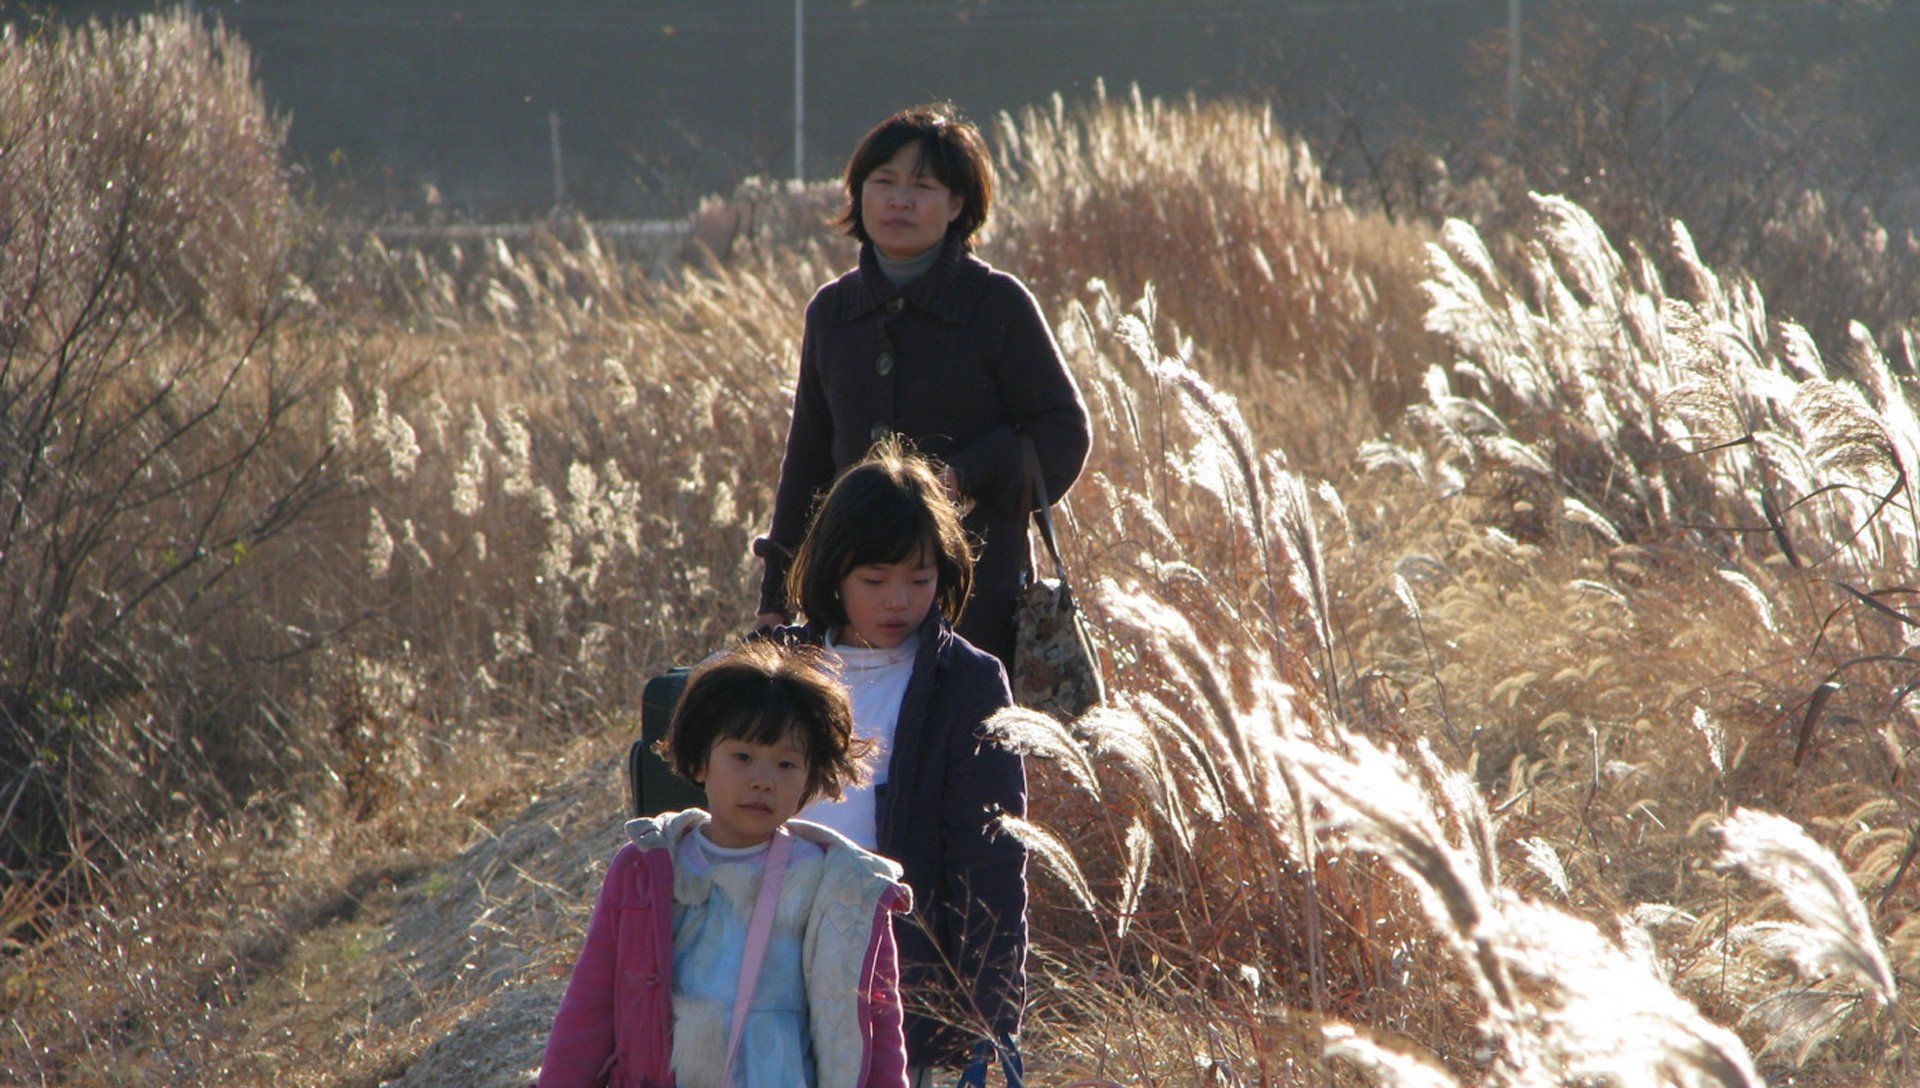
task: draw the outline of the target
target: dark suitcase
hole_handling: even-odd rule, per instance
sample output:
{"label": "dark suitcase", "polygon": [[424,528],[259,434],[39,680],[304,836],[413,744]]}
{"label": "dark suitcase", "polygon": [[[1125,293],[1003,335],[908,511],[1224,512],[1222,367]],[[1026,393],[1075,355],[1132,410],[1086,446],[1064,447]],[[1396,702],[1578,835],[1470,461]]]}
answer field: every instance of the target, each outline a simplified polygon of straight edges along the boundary
{"label": "dark suitcase", "polygon": [[691,669],[680,665],[648,680],[643,692],[641,737],[630,746],[627,761],[631,810],[636,817],[707,806],[703,787],[678,776],[654,750],[654,745],[666,735],[675,705],[686,686]]}

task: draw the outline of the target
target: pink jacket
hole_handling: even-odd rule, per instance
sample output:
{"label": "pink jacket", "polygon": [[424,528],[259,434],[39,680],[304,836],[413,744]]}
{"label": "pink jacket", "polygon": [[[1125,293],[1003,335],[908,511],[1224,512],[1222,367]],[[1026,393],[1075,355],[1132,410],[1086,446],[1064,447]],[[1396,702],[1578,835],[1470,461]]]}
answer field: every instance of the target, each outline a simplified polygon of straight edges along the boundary
{"label": "pink jacket", "polygon": [[[707,818],[705,812],[691,811],[628,822],[630,841],[617,852],[599,893],[584,946],[551,1030],[537,1088],[672,1088],[673,901],[674,875],[672,845]],[[843,997],[855,1005],[859,1034],[857,1059],[834,1063],[859,1075],[851,1083],[833,1084],[824,1067],[818,1088],[905,1088],[907,1080],[896,952],[890,913],[910,910],[911,895],[891,863],[862,852],[834,833],[801,820],[787,824],[796,837],[836,850],[854,851],[877,866],[851,895],[841,888],[829,909],[864,909],[872,903],[866,944],[855,991]],[[815,1038],[815,1049],[851,1046],[852,1039]]]}

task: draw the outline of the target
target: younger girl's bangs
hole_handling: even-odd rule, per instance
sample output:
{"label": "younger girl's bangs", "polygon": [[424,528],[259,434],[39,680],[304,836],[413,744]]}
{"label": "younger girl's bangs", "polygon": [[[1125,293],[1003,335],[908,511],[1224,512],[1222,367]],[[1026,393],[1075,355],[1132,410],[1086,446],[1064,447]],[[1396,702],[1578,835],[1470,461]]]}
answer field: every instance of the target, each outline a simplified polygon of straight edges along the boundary
{"label": "younger girl's bangs", "polygon": [[755,744],[774,745],[791,734],[798,737],[800,747],[812,757],[812,739],[807,724],[807,717],[794,699],[777,685],[770,685],[756,706],[741,706],[740,713],[720,728],[714,740],[731,739]]}
{"label": "younger girl's bangs", "polygon": [[770,746],[794,737],[808,762],[808,794],[839,796],[842,786],[862,780],[861,760],[869,747],[852,735],[851,710],[844,686],[831,672],[828,660],[816,651],[764,642],[750,642],[695,669],[675,708],[668,734],[656,749],[681,776],[697,780],[715,744],[728,739]]}

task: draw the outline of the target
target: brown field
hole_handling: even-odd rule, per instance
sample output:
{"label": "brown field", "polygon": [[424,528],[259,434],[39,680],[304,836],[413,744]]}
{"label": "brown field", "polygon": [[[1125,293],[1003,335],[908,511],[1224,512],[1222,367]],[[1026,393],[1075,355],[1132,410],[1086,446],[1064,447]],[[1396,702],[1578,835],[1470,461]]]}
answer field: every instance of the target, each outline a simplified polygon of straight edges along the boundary
{"label": "brown field", "polygon": [[[1502,208],[1496,238],[1459,219],[1390,217],[1350,202],[1260,108],[1108,98],[1005,117],[994,132],[1006,189],[983,253],[1033,285],[1096,415],[1094,461],[1069,500],[1069,558],[1101,633],[1112,703],[1071,724],[1013,713],[1000,724],[1031,759],[1036,941],[1028,1071],[1039,1085],[1097,1076],[1128,1085],[1864,1085],[1913,1081],[1920,799],[1905,764],[1920,738],[1908,697],[1920,683],[1920,441],[1907,332],[1856,327],[1840,358],[1770,311],[1751,277],[1705,266],[1677,224],[1648,253],[1554,195]],[[249,81],[245,46],[180,15],[133,28],[0,38],[0,856],[0,1069],[21,1085],[526,1083],[625,805],[617,769],[648,675],[720,644],[748,623],[757,571],[746,546],[769,516],[804,302],[849,256],[816,217],[831,195],[751,186],[702,210],[729,233],[654,276],[574,228],[525,244],[392,252],[304,212],[277,158],[280,133]]]}

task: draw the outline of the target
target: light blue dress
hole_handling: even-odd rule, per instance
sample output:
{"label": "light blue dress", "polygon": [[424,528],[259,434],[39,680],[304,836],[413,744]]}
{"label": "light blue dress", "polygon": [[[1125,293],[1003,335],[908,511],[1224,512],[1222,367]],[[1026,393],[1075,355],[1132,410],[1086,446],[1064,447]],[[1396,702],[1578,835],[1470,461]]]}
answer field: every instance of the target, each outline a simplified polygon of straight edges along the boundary
{"label": "light blue dress", "polygon": [[[673,919],[675,1031],[692,1030],[703,1032],[702,1054],[718,1053],[723,1064],[742,960],[765,855],[764,847],[737,852],[714,847],[695,832],[680,845],[675,909]],[[816,1081],[802,959],[803,934],[793,915],[794,893],[805,893],[794,884],[818,883],[820,849],[797,842],[781,892],[782,910],[770,937],[736,1060],[733,1088],[814,1088]],[[681,1070],[675,1062],[679,1083],[685,1088],[722,1085],[723,1070]],[[703,899],[685,903],[682,894],[707,884]],[[676,1056],[682,1051],[682,1041],[676,1037]]]}

